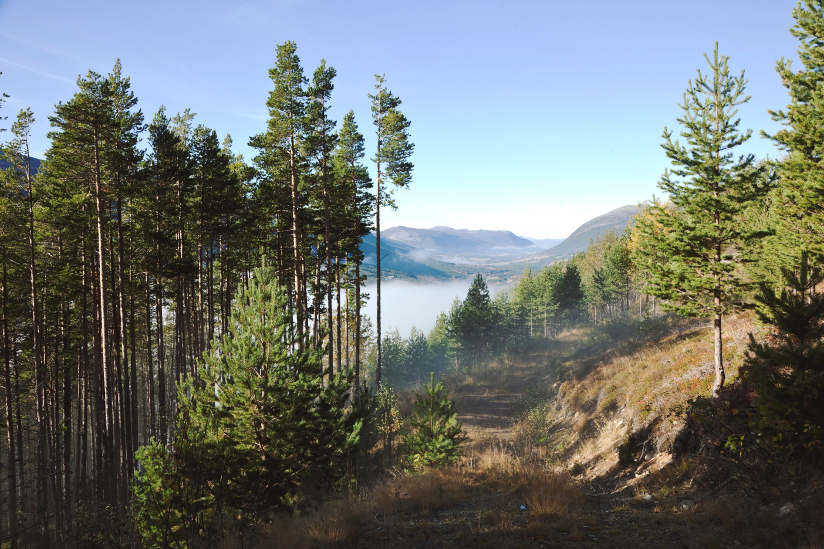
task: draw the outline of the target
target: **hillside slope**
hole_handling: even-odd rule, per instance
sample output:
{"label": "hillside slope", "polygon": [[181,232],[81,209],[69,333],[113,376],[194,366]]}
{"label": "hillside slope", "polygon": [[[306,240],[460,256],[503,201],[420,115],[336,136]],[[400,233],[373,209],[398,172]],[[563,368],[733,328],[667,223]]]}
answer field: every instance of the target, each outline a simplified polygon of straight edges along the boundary
{"label": "hillside slope", "polygon": [[534,255],[535,258],[544,258],[563,259],[586,250],[591,240],[594,240],[612,230],[623,231],[634,215],[638,213],[638,205],[628,205],[616,209],[590,220],[579,227],[566,239],[558,245]]}
{"label": "hillside slope", "polygon": [[[40,168],[41,160],[33,157],[29,157],[32,172],[32,176],[36,174]],[[11,164],[0,155],[0,170],[4,170],[10,168]]]}
{"label": "hillside slope", "polygon": [[519,237],[509,231],[455,229],[443,226],[438,226],[428,229],[421,229],[401,226],[384,229],[383,234],[395,241],[402,243],[417,249],[439,255],[461,255],[474,254],[495,255],[499,252],[508,252],[513,250],[533,248],[536,244],[527,239]]}
{"label": "hillside slope", "polygon": [[[632,548],[821,547],[824,540],[824,484],[821,473],[813,470],[811,482],[796,484],[785,471],[783,478],[748,481],[744,471],[731,471],[726,465],[738,463],[712,449],[713,440],[700,441],[699,450],[690,450],[691,431],[677,412],[688,400],[711,391],[713,341],[706,321],[660,316],[653,319],[570,329],[554,340],[542,340],[517,356],[504,357],[467,372],[444,376],[468,437],[461,462],[455,466],[407,474],[396,470],[369,488],[328,500],[306,513],[271,523],[263,538],[276,546],[316,548],[361,547],[548,548]],[[751,332],[759,333],[751,312],[727,319],[724,340],[731,382],[735,379]],[[400,394],[401,414],[408,413],[413,396]]]}

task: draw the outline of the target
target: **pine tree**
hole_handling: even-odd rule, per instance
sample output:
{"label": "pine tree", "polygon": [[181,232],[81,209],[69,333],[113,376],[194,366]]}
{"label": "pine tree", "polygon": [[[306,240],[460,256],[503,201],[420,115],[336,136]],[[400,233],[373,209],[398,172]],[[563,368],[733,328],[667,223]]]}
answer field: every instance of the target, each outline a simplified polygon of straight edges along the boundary
{"label": "pine tree", "polygon": [[355,291],[354,300],[355,312],[354,317],[354,336],[355,350],[354,383],[357,391],[360,387],[361,341],[361,309],[362,305],[361,288],[364,282],[359,270],[364,258],[360,245],[364,236],[368,235],[371,225],[370,220],[374,198],[369,191],[372,185],[367,169],[360,163],[365,153],[363,136],[359,131],[354,116],[354,112],[350,110],[344,117],[342,126],[338,136],[338,144],[334,159],[335,175],[340,191],[338,195],[345,208],[345,219],[342,223],[345,227],[343,246],[349,255],[347,262],[355,264],[352,282]]}
{"label": "pine tree", "polygon": [[781,270],[787,267],[800,268],[801,253],[806,253],[811,261],[821,264],[824,260],[824,139],[824,71],[824,3],[820,0],[803,0],[792,11],[796,22],[790,33],[799,40],[798,56],[803,68],[797,72],[793,71],[792,61],[781,57],[775,67],[790,96],[790,103],[785,110],[769,111],[773,118],[785,127],[772,136],[761,133],[772,140],[788,154],[778,165],[779,179],[777,187],[771,195],[771,221],[776,234],[770,238],[764,259],[773,265],[776,286],[783,285]]}
{"label": "pine tree", "polygon": [[454,408],[455,404],[448,399],[448,393],[441,382],[435,384],[433,372],[430,377],[430,383],[423,385],[423,395],[417,393],[415,407],[409,421],[410,430],[402,435],[400,447],[410,465],[414,468],[431,467],[440,467],[455,462],[461,455],[460,445],[467,437],[462,430],[462,424],[457,421],[457,413]]}
{"label": "pine tree", "polygon": [[[214,340],[200,367],[201,379],[181,384],[173,457],[157,444],[146,446],[139,454],[142,463],[135,488],[145,543],[160,545],[187,532],[175,533],[179,528],[163,526],[163,516],[173,515],[169,522],[179,523],[191,535],[198,535],[197,524],[206,524],[215,513],[238,511],[255,516],[289,504],[318,486],[333,483],[345,473],[345,460],[356,450],[365,415],[370,411],[356,404],[347,411],[351,378],[340,375],[323,385],[322,349],[313,350],[306,340],[299,350],[293,341],[292,318],[294,312],[287,294],[278,284],[275,269],[266,266],[254,269],[248,288],[240,285],[229,324],[231,337]],[[161,497],[160,501],[151,498],[153,493]]]}
{"label": "pine tree", "polygon": [[495,324],[495,310],[489,295],[489,290],[482,276],[478,273],[469,288],[465,299],[450,320],[450,328],[453,335],[478,363],[489,346],[492,339]]}
{"label": "pine tree", "polygon": [[385,75],[376,75],[375,95],[370,94],[373,123],[376,129],[377,145],[376,153],[372,160],[376,165],[377,174],[375,207],[376,255],[376,294],[377,304],[376,317],[378,338],[376,376],[376,382],[379,386],[381,382],[381,262],[380,239],[380,206],[383,204],[394,208],[395,204],[391,197],[390,185],[395,188],[406,188],[411,183],[413,164],[408,160],[414,149],[414,145],[409,139],[408,129],[411,123],[398,109],[402,101],[384,87]]}
{"label": "pine tree", "polygon": [[325,58],[315,71],[307,93],[306,121],[309,131],[305,144],[320,183],[319,187],[322,192],[323,230],[323,245],[325,260],[327,311],[327,330],[329,334],[328,357],[329,379],[333,377],[333,360],[336,350],[339,358],[341,354],[340,347],[333,344],[332,330],[333,326],[333,309],[332,304],[334,273],[332,262],[332,255],[337,245],[333,238],[332,215],[333,206],[331,202],[334,183],[331,162],[337,139],[334,130],[336,122],[328,118],[328,112],[331,107],[330,99],[334,86],[332,81],[336,75],[335,69],[326,65]]}
{"label": "pine tree", "polygon": [[755,390],[756,398],[753,404],[755,412],[751,417],[751,425],[777,446],[792,452],[813,449],[821,450],[824,439],[824,326],[824,293],[814,293],[814,288],[824,282],[824,273],[820,268],[805,266],[806,258],[802,258],[800,270],[795,272],[789,269],[783,271],[785,286],[779,294],[769,283],[761,283],[761,292],[757,295],[759,319],[776,328],[776,336],[770,343],[757,343],[751,334],[749,352],[740,376]]}
{"label": "pine tree", "polygon": [[[300,190],[303,160],[300,150],[305,134],[306,87],[307,80],[303,72],[294,42],[288,42],[277,46],[277,58],[275,66],[268,73],[275,87],[270,93],[267,103],[270,115],[265,143],[274,149],[282,164],[282,169],[286,177],[291,209],[290,213],[292,245],[292,265],[298,334],[302,334],[307,306],[306,272],[303,263],[303,248],[300,210],[303,205],[303,194]],[[298,338],[298,344],[303,345],[302,338]]]}
{"label": "pine tree", "polygon": [[754,237],[741,226],[739,217],[747,204],[763,190],[758,184],[764,170],[754,164],[754,155],[745,155],[735,161],[732,150],[748,140],[752,132],[739,133],[736,107],[750,100],[744,93],[746,82],[743,71],[739,77],[730,76],[727,56],[719,56],[716,43],[712,59],[705,55],[709,68],[709,75],[699,71],[695,81],[690,80],[681,108],[685,113],[677,120],[684,128],[680,135],[686,140],[685,146],[672,138],[672,132],[665,128],[663,148],[675,168],[662,176],[659,187],[669,195],[674,208],[670,210],[655,202],[651,207],[653,222],[643,225],[647,254],[663,254],[664,262],[648,262],[652,276],[647,292],[667,300],[664,306],[682,315],[714,317],[715,371],[713,394],[717,394],[725,380],[722,346],[722,316],[737,308],[736,293],[746,289],[746,282],[738,275],[737,266],[742,260],[739,251],[743,243]]}

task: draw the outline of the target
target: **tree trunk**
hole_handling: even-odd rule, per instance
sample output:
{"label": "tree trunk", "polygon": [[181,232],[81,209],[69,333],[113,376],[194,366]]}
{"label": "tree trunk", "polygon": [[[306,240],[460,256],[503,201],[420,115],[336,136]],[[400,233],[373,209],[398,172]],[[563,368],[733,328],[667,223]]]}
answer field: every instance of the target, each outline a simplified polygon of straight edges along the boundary
{"label": "tree trunk", "polygon": [[144,430],[147,441],[156,436],[156,417],[155,410],[154,377],[152,354],[152,324],[151,305],[150,284],[148,272],[146,275],[146,299],[145,303],[146,325],[146,388],[147,392],[146,409],[145,415],[147,416],[144,422]]}
{"label": "tree trunk", "polygon": [[6,419],[9,471],[7,475],[9,485],[8,504],[8,534],[10,538],[10,549],[17,549],[18,512],[17,507],[17,448],[15,447],[14,428],[13,391],[12,393],[10,347],[8,321],[8,306],[7,302],[8,294],[7,267],[4,260],[3,268],[2,309],[3,350],[6,411]]}
{"label": "tree trunk", "polygon": [[298,178],[296,162],[296,154],[294,133],[291,133],[290,138],[289,160],[291,183],[292,227],[292,235],[294,268],[295,300],[297,318],[296,319],[298,338],[298,350],[303,350],[303,317],[304,317],[302,284],[303,279],[301,265],[302,265],[301,258],[299,227]]}
{"label": "tree trunk", "polygon": [[[719,396],[720,391],[725,382],[725,371],[723,362],[722,345],[722,328],[721,313],[716,313],[714,320],[714,340],[715,346],[714,355],[715,379],[712,388],[712,395]],[[720,303],[720,298],[716,297],[716,301]]]}
{"label": "tree trunk", "polygon": [[160,437],[161,444],[167,445],[167,420],[165,358],[164,334],[162,304],[162,298],[161,294],[162,290],[159,280],[155,277],[156,303],[156,336],[157,342],[156,346],[158,359],[158,398],[159,424],[158,428]]}

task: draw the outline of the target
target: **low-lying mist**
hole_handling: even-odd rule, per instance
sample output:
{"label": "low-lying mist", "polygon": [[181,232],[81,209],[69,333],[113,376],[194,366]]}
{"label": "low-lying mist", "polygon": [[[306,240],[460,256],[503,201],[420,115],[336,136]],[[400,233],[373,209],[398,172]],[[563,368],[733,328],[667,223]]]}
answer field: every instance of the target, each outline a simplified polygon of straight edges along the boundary
{"label": "low-lying mist", "polygon": [[[427,334],[434,325],[438,314],[442,312],[448,313],[456,296],[463,300],[474,277],[443,282],[415,283],[403,280],[383,280],[381,285],[382,303],[382,328],[384,333],[397,327],[402,336],[407,337],[413,325]],[[376,284],[370,283],[362,290],[370,295],[364,311],[376,324]],[[505,288],[504,284],[490,288],[490,295],[494,295],[498,289]]]}

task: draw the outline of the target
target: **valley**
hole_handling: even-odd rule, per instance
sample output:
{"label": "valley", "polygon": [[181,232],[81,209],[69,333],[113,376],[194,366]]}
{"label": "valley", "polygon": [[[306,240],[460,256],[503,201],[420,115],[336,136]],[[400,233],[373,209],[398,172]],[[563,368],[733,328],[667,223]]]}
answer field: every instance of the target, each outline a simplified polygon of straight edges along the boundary
{"label": "valley", "polygon": [[[430,282],[464,278],[480,273],[489,281],[496,284],[510,282],[519,277],[526,266],[536,269],[556,261],[568,260],[575,254],[585,251],[591,242],[611,231],[621,233],[630,223],[632,217],[639,212],[638,206],[624,206],[596,217],[579,226],[567,239],[533,239],[517,236],[509,231],[469,230],[440,226],[427,229],[418,229],[401,226],[381,229],[382,271],[384,279],[392,278]],[[373,233],[364,238],[362,247],[366,257],[363,269],[371,279],[375,277],[375,239]]]}
{"label": "valley", "polygon": [[[824,478],[812,470],[813,482],[797,486],[791,481],[726,476],[729,463],[722,455],[703,452],[697,439],[690,446],[682,443],[688,426],[672,419],[672,408],[686,404],[693,391],[691,384],[659,385],[651,380],[664,378],[709,381],[707,374],[693,368],[713,352],[707,340],[708,330],[703,322],[670,320],[663,317],[625,332],[623,336],[599,343],[597,329],[575,328],[516,357],[496,361],[471,372],[444,375],[457,406],[459,420],[468,434],[461,461],[455,466],[390,477],[361,494],[326,502],[315,511],[270,526],[266,537],[297,547],[324,549],[333,547],[462,548],[663,548],[750,547],[770,548],[817,547],[824,539]],[[755,329],[751,315],[735,317],[725,342],[732,356],[740,356],[746,345],[746,333]],[[631,442],[632,457],[622,457],[628,434],[641,433]],[[398,401],[408,408],[411,396],[402,392]],[[619,386],[612,403],[605,396]],[[647,409],[641,396],[656,404]]]}

